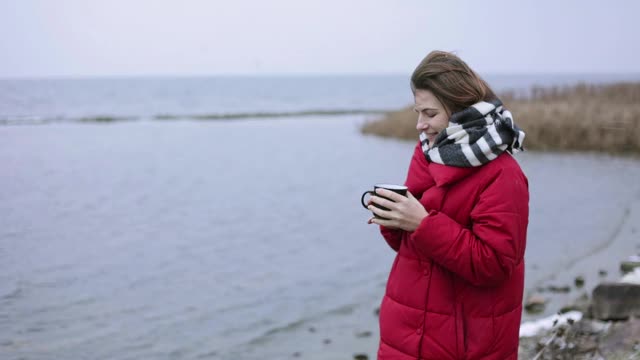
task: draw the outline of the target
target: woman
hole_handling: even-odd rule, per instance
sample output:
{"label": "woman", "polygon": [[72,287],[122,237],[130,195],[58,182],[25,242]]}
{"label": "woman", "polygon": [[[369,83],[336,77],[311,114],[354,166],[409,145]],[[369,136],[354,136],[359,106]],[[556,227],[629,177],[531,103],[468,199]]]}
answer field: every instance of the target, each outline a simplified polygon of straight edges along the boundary
{"label": "woman", "polygon": [[[371,197],[369,208],[375,215],[368,222],[380,225],[382,235],[397,255],[392,266],[380,311],[380,342],[377,359],[517,359],[524,279],[524,257],[528,219],[528,181],[511,154],[521,149],[524,133],[514,124],[511,116],[484,81],[459,58],[451,53],[433,51],[419,64],[411,78],[420,141],[415,148],[405,183],[409,190],[407,198],[383,188]],[[373,207],[372,203],[387,207],[388,211]]]}

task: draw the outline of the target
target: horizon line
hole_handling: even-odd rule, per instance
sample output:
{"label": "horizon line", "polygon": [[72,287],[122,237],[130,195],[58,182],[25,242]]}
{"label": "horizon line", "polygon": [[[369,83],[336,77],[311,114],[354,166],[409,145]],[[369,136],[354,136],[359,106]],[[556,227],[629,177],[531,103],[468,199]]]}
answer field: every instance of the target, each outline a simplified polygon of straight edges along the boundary
{"label": "horizon line", "polygon": [[[216,78],[309,78],[332,77],[405,77],[410,78],[411,73],[387,72],[336,72],[332,73],[236,73],[214,74],[122,74],[90,75],[86,74],[80,75],[22,75],[14,76],[0,75],[0,81],[13,80],[81,80],[104,79],[175,79]],[[620,72],[621,71],[597,72],[562,72],[554,71],[548,72],[536,71],[534,72],[492,72],[480,73],[481,76],[549,76],[560,75],[581,76],[585,75],[598,76],[640,76],[640,71]]]}

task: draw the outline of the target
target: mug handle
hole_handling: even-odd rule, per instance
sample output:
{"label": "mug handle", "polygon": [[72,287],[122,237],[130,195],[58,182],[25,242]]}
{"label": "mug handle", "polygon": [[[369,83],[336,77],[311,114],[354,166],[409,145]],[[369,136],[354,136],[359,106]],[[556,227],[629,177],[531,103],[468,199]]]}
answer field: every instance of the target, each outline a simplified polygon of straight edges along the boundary
{"label": "mug handle", "polygon": [[367,194],[370,194],[371,196],[375,195],[374,191],[368,190],[370,191],[366,191],[362,194],[361,201],[362,206],[366,209],[368,209],[367,205],[365,204],[364,199]]}

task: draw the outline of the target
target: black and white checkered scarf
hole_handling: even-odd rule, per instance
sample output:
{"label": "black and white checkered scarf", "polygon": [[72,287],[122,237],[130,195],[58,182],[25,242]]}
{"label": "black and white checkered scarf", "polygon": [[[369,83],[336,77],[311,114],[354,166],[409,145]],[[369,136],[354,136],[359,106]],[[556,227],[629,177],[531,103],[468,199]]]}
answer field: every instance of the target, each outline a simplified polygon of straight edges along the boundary
{"label": "black and white checkered scarf", "polygon": [[496,99],[489,102],[481,101],[468,108],[451,115],[448,127],[436,136],[433,147],[429,149],[429,141],[424,133],[419,134],[422,148],[428,161],[450,166],[461,167],[477,167],[489,162],[505,151],[513,153],[523,150],[522,144],[525,136],[524,132],[516,126],[511,113],[504,108],[500,100]]}

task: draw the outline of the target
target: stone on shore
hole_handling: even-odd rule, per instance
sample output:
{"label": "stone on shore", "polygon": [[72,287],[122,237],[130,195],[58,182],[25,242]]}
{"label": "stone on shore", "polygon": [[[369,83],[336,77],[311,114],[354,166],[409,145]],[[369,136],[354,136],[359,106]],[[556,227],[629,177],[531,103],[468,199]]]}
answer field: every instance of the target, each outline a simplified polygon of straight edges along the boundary
{"label": "stone on shore", "polygon": [[620,270],[625,274],[631,272],[633,272],[635,268],[640,268],[640,256],[636,255],[631,255],[633,256],[629,256],[627,260],[621,262],[620,265]]}
{"label": "stone on shore", "polygon": [[526,301],[524,306],[525,310],[529,313],[539,313],[544,311],[547,300],[546,298],[540,295],[531,295]]}
{"label": "stone on shore", "polygon": [[607,275],[607,271],[605,270],[600,269],[599,272],[598,272],[601,277],[603,277]]}
{"label": "stone on shore", "polygon": [[627,283],[601,283],[593,290],[592,301],[592,314],[595,319],[604,320],[625,320],[632,316],[640,316],[640,285]]}
{"label": "stone on shore", "polygon": [[625,274],[634,271],[634,269],[640,267],[640,261],[622,261],[620,265],[620,270]]}
{"label": "stone on shore", "polygon": [[545,289],[548,291],[554,293],[566,293],[570,292],[571,289],[570,286],[565,285],[563,286],[554,285],[550,285]]}

